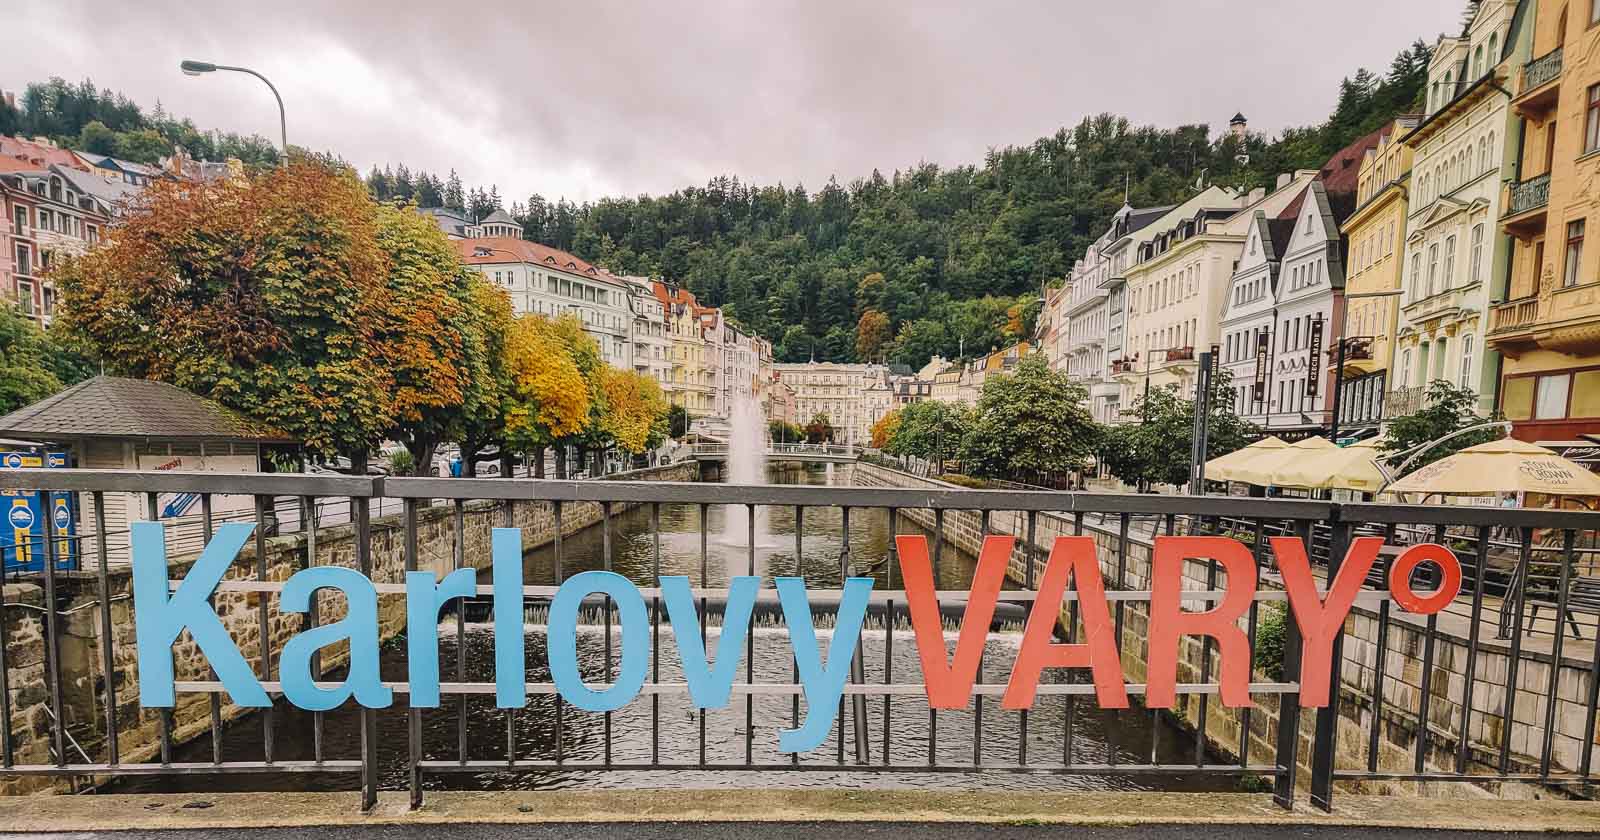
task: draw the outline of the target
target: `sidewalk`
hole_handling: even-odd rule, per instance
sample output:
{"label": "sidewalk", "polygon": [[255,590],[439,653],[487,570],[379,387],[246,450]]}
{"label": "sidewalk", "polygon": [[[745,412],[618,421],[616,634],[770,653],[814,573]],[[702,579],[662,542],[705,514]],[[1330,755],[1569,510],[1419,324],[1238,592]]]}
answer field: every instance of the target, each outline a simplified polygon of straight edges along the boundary
{"label": "sidewalk", "polygon": [[[1337,812],[1327,815],[1304,804],[1290,813],[1274,807],[1269,796],[1257,794],[1110,793],[1014,794],[901,791],[791,791],[429,792],[423,809],[410,811],[405,793],[383,793],[373,814],[359,814],[357,795],[300,793],[203,795],[47,796],[0,799],[0,827],[20,833],[73,832],[78,836],[187,838],[225,836],[320,840],[435,837],[446,823],[454,835],[473,840],[509,838],[675,838],[816,837],[831,824],[849,823],[848,833],[940,839],[1061,837],[1070,825],[1072,836],[1115,839],[1215,837],[1224,832],[1231,840],[1278,838],[1422,837],[1437,829],[1470,830],[1486,837],[1522,832],[1600,832],[1600,803],[1489,799],[1472,789],[1454,787],[1439,794],[1480,795],[1464,799],[1339,796]],[[93,834],[130,830],[141,834]]]}

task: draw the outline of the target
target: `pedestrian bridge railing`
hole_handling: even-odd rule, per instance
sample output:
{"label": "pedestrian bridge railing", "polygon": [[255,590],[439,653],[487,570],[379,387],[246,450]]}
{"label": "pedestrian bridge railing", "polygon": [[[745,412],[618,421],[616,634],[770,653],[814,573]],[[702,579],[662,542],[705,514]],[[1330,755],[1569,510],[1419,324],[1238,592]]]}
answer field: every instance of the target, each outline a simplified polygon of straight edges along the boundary
{"label": "pedestrian bridge railing", "polygon": [[[1516,567],[1554,581],[1536,590],[1562,616],[1587,572],[1576,547],[1600,526],[1593,513],[1233,498],[877,487],[361,477],[70,470],[0,471],[0,488],[13,495],[52,491],[80,493],[91,516],[71,538],[96,545],[90,567],[65,571],[52,562],[6,587],[0,617],[0,777],[79,779],[108,785],[130,776],[314,774],[353,781],[368,808],[381,787],[408,789],[419,805],[426,789],[463,775],[659,770],[749,774],[753,784],[780,784],[784,773],[921,773],[1267,777],[1285,807],[1305,784],[1314,803],[1329,808],[1336,784],[1395,781],[1544,784],[1582,793],[1592,783],[1600,646],[1524,629],[1536,587],[1492,586],[1489,559],[1497,534],[1518,533]],[[252,500],[253,522],[202,521],[202,556],[156,525],[111,531],[98,518],[111,494],[136,494],[153,520],[163,494]],[[984,626],[948,660],[943,642],[951,605],[975,627],[1025,615],[1015,646],[986,649]],[[348,522],[270,538],[266,520],[285,498],[308,510],[347,506]],[[784,630],[787,648],[758,647],[751,622]],[[462,603],[476,600],[502,632],[469,625]],[[1308,563],[1312,530],[1326,530],[1325,562]],[[1485,614],[1494,605],[1514,616],[1503,639]],[[325,737],[333,720],[354,720],[358,738]],[[244,714],[260,717],[259,737],[224,724]],[[1472,551],[1450,543],[1456,532],[1477,535]],[[108,562],[120,550],[135,558],[131,571]],[[783,525],[757,540],[762,514]],[[1116,723],[1141,717],[1153,724],[1141,732]],[[1432,540],[1390,543],[1403,530]],[[375,520],[380,499],[400,510]],[[309,728],[280,723],[310,713]],[[1532,545],[1558,546],[1535,561]]]}

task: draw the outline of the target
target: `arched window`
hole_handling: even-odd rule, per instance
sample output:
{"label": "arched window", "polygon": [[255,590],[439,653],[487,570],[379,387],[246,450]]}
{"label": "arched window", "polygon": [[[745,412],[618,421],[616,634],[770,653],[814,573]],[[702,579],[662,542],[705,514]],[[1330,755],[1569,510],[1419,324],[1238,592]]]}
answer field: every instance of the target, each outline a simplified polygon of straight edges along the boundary
{"label": "arched window", "polygon": [[1464,185],[1469,179],[1470,153],[1470,148],[1463,151],[1460,155],[1458,161],[1458,176],[1459,184]]}
{"label": "arched window", "polygon": [[1461,388],[1466,389],[1471,388],[1471,375],[1473,363],[1474,336],[1469,333],[1463,337],[1461,356],[1461,363],[1459,384]]}
{"label": "arched window", "polygon": [[1413,253],[1411,261],[1411,300],[1417,300],[1422,297],[1421,276],[1421,253]]}
{"label": "arched window", "polygon": [[1498,45],[1498,33],[1491,33],[1488,43],[1488,69],[1492,69],[1499,64],[1501,58]]}
{"label": "arched window", "polygon": [[1484,60],[1484,47],[1480,44],[1474,51],[1473,65],[1472,70],[1474,79],[1483,76]]}

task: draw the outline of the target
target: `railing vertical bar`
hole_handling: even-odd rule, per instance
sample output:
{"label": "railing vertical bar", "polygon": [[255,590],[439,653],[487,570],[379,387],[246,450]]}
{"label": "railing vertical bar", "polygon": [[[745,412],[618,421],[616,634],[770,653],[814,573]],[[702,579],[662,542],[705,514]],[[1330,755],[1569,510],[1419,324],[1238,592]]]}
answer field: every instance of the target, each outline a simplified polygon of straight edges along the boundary
{"label": "railing vertical bar", "polygon": [[[856,762],[862,765],[870,764],[870,747],[867,715],[868,697],[862,693],[852,697],[852,719],[855,736]],[[850,576],[855,572],[851,542],[850,507],[845,507],[843,513],[843,550],[842,566]],[[851,662],[851,681],[858,685],[865,682],[865,658],[863,637],[858,634],[854,652]]]}
{"label": "railing vertical bar", "polygon": [[[514,766],[518,757],[517,743],[518,739],[518,708],[508,708],[504,710],[506,761],[508,766]],[[502,527],[509,528],[516,528],[516,499],[505,499],[502,508]],[[508,467],[505,471],[508,475],[515,471],[507,460],[502,462]],[[524,599],[521,612],[526,613],[526,600]],[[609,632],[606,638],[609,644]],[[609,671],[606,679],[609,683]]]}
{"label": "railing vertical bar", "polygon": [[1586,709],[1583,744],[1580,757],[1579,774],[1587,785],[1590,781],[1594,748],[1594,735],[1596,724],[1597,710],[1600,710],[1600,635],[1594,639],[1585,704]]}
{"label": "railing vertical bar", "polygon": [[[977,695],[974,699],[973,734],[973,767],[982,767],[983,719],[984,704],[982,695]],[[980,549],[991,533],[991,510],[980,510]],[[981,685],[984,681],[984,655],[980,650],[976,675],[976,683]]]}
{"label": "railing vertical bar", "polygon": [[[1075,712],[1076,698],[1072,695],[1063,695],[1063,726],[1062,763],[1064,768],[1070,768],[1073,764],[1073,747],[1075,724]],[[1073,599],[1068,606],[1067,640],[1069,644],[1076,644],[1079,612],[1077,599]],[[1074,512],[1073,526],[1074,536],[1083,536],[1085,528],[1085,515],[1082,511]]]}
{"label": "railing vertical bar", "polygon": [[[160,760],[162,765],[170,765],[172,760],[172,742],[173,716],[170,708],[158,709],[160,750]],[[159,503],[158,494],[154,492],[145,493],[146,517],[148,521],[159,522]],[[258,521],[257,527],[258,531],[260,526]]]}
{"label": "railing vertical bar", "polygon": [[[660,596],[652,596],[651,609],[652,635],[652,684],[659,684],[661,679],[660,664],[661,634],[660,609]],[[661,583],[661,523],[659,502],[651,502],[652,556],[652,571],[655,587],[659,590]],[[651,746],[652,764],[660,764],[660,695],[653,693],[651,697]]]}
{"label": "railing vertical bar", "polygon": [[[107,546],[103,491],[94,491],[91,495],[94,512],[96,546],[98,558],[97,567],[100,601],[100,624],[102,667],[105,680],[104,691],[107,754],[109,763],[113,768],[120,764],[117,712],[116,667]],[[4,608],[0,604],[0,674],[6,667],[3,654],[5,631],[3,616]],[[7,697],[7,702],[0,706],[0,715],[4,716],[4,725],[9,740],[9,702]],[[0,694],[6,691],[5,681],[0,677]],[[215,744],[219,738],[215,730],[212,736]],[[216,695],[212,693],[213,708],[216,707]],[[209,494],[205,497],[209,511]]]}
{"label": "railing vertical bar", "polygon": [[[452,552],[453,570],[465,569],[465,521],[464,500],[456,497],[452,504],[452,527],[453,535]],[[456,681],[465,683],[466,641],[464,605],[458,604],[456,610]],[[468,760],[467,732],[468,716],[468,697],[464,693],[458,696],[457,721],[457,736],[458,760],[464,767]],[[558,729],[557,735],[558,743],[560,734]]]}
{"label": "railing vertical bar", "polygon": [[[316,566],[317,550],[317,530],[315,522],[317,500],[315,496],[303,496],[299,499],[306,550],[306,568]],[[324,759],[324,735],[325,713],[317,710],[312,716],[313,760],[320,764]],[[304,616],[307,627],[314,628],[320,625],[320,598],[315,596],[310,599],[309,608]],[[311,654],[310,667],[314,674],[322,675],[321,652],[319,648]],[[220,708],[216,714],[220,718]]]}
{"label": "railing vertical bar", "polygon": [[[1194,762],[1197,767],[1204,766],[1205,746],[1205,734],[1207,730],[1208,696],[1203,694],[1199,696],[1198,721],[1195,731],[1194,748]],[[1211,677],[1211,652],[1210,637],[1201,635],[1200,640],[1202,646],[1200,680],[1200,684],[1209,684]],[[1216,559],[1208,559],[1207,564],[1207,590],[1216,590],[1218,579],[1218,567]]]}
{"label": "railing vertical bar", "polygon": [[[756,506],[749,503],[746,507],[747,541],[747,575],[756,576],[756,540],[755,536]],[[754,696],[746,694],[745,747],[745,766],[753,765]],[[755,635],[753,631],[746,634],[747,643],[746,658],[746,681],[754,684],[754,676],[753,672],[755,655],[754,646]]]}
{"label": "railing vertical bar", "polygon": [[[932,560],[932,573],[935,589],[940,585],[940,562],[943,544],[944,526],[944,508],[936,508],[934,512],[934,544]],[[930,704],[927,752],[927,765],[931,767],[937,764],[938,712]]]}
{"label": "railing vertical bar", "polygon": [[[836,744],[836,763],[841,766],[845,764],[846,721],[846,700],[842,695],[839,700],[836,718],[837,737]],[[842,508],[841,550],[838,562],[838,569],[841,589],[849,575],[848,564],[848,531],[849,507]]]}
{"label": "railing vertical bar", "polygon": [[[613,647],[611,635],[612,623],[612,600],[608,594],[602,598],[603,614],[603,653],[604,659],[603,676],[604,682],[611,683],[613,676],[613,667],[612,663]],[[612,514],[611,501],[601,502],[602,518],[602,548],[603,570],[610,572],[613,568],[611,522]],[[611,766],[613,762],[613,713],[607,710],[603,715],[603,745],[604,765]]]}
{"label": "railing vertical bar", "polygon": [[[1150,723],[1151,737],[1150,741],[1149,764],[1154,765],[1159,764],[1158,759],[1161,730],[1160,709],[1149,709],[1151,718]],[[1169,537],[1176,534],[1176,515],[1168,512],[1164,517],[1164,533]],[[1203,724],[1204,719],[1202,711],[1200,728],[1197,732],[1197,740],[1203,739],[1204,728]],[[1149,605],[1147,601],[1145,607],[1147,624],[1150,616]],[[1203,694],[1200,703],[1205,703]],[[1205,637],[1202,637],[1202,644],[1205,644]]]}
{"label": "railing vertical bar", "polygon": [[[1429,724],[1431,709],[1432,675],[1437,643],[1437,630],[1438,616],[1436,612],[1426,618],[1424,642],[1424,654],[1420,678],[1417,729],[1414,745],[1414,754],[1413,765],[1415,773],[1420,774],[1424,771],[1426,751],[1429,739]],[[1434,542],[1442,545],[1445,541],[1445,528],[1440,524],[1434,535]]]}
{"label": "railing vertical bar", "polygon": [[[1282,809],[1292,809],[1296,793],[1296,778],[1298,770],[1299,724],[1300,703],[1297,691],[1278,694],[1278,724],[1274,747],[1276,771],[1274,779],[1274,802]],[[1284,682],[1298,682],[1300,677],[1302,644],[1298,623],[1286,615],[1283,622],[1284,636],[1281,671]],[[1311,529],[1309,521],[1300,528],[1300,535],[1309,546]],[[1265,523],[1257,519],[1258,534],[1263,532]]]}
{"label": "railing vertical bar", "polygon": [[[561,501],[553,501],[554,538],[553,543],[554,584],[559,586],[564,582],[563,551],[564,529],[562,506]],[[559,765],[565,762],[564,731],[564,701],[558,692],[551,695],[554,709],[555,731],[555,761]],[[703,527],[703,509],[702,511],[702,529]]]}
{"label": "railing vertical bar", "polygon": [[[223,740],[220,696],[216,691],[208,692],[213,763],[221,764],[223,753]],[[214,532],[213,500],[210,493],[201,494],[203,543],[209,544]],[[207,669],[208,679],[215,679],[215,672],[208,662]],[[207,599],[212,605],[216,604],[214,595]]]}
{"label": "railing vertical bar", "polygon": [[[1240,768],[1248,767],[1250,763],[1251,740],[1252,704],[1244,707],[1239,711],[1240,729],[1240,746],[1238,752]],[[1247,629],[1247,639],[1249,648],[1252,652],[1256,650],[1259,622],[1259,601],[1252,601],[1248,612]],[[1216,526],[1220,531],[1222,523],[1219,517]],[[1252,679],[1254,679],[1255,668],[1252,661]],[[1259,567],[1259,557],[1257,561]]]}
{"label": "railing vertical bar", "polygon": [[[709,506],[702,502],[698,509],[698,522],[700,542],[700,575],[703,588],[709,586],[708,535],[708,521]],[[707,761],[707,709],[699,709],[698,713],[699,725],[699,765],[705,768]],[[707,624],[709,619],[707,597],[701,596],[701,620],[702,650],[705,646],[708,638]],[[722,654],[719,640],[719,655]]]}
{"label": "railing vertical bar", "polygon": [[[0,768],[11,768],[14,764],[14,750],[9,679],[7,610],[4,595],[4,582],[0,579]],[[98,529],[102,561],[105,557],[104,540],[103,522]],[[97,493],[96,507],[97,511],[101,509],[103,494]],[[108,707],[113,717],[115,706],[112,702]],[[108,686],[110,681],[108,671]]]}
{"label": "railing vertical bar", "polygon": [[[1525,527],[1521,529],[1520,555],[1516,578],[1521,583],[1516,588],[1514,618],[1510,625],[1511,645],[1507,669],[1507,677],[1501,712],[1501,741],[1497,766],[1498,771],[1502,776],[1508,772],[1511,746],[1515,724],[1514,716],[1515,700],[1524,633],[1523,623],[1529,577],[1531,573],[1531,551],[1532,529]],[[1501,608],[1502,612],[1508,607],[1503,602]]]}
{"label": "railing vertical bar", "polygon": [[[1569,603],[1569,592],[1575,557],[1574,551],[1576,535],[1572,529],[1563,530],[1562,566],[1560,574],[1554,626],[1555,630],[1552,648],[1550,671],[1545,698],[1544,730],[1540,758],[1540,775],[1546,779],[1550,776],[1555,728],[1556,709],[1558,702],[1558,684],[1563,656],[1565,631],[1563,625]],[[1600,645],[1600,638],[1595,642]]]}
{"label": "railing vertical bar", "polygon": [[1372,719],[1368,734],[1367,767],[1370,773],[1377,773],[1380,746],[1380,737],[1384,704],[1384,692],[1387,675],[1387,654],[1391,622],[1391,601],[1386,598],[1378,604],[1376,651],[1373,694]]}
{"label": "railing vertical bar", "polygon": [[[360,710],[362,778],[361,810],[366,814],[376,807],[380,772],[378,757],[378,736],[376,711],[363,706]],[[352,497],[351,502],[353,508],[356,558],[359,571],[370,580],[372,576],[371,530],[370,525],[370,497]]]}
{"label": "railing vertical bar", "polygon": [[[272,680],[272,630],[268,593],[257,593],[257,611],[259,635],[258,647],[262,680]],[[265,582],[269,580],[269,564],[266,548],[266,498],[259,494],[254,496],[255,529],[254,536],[258,581]],[[263,753],[265,762],[269,764],[274,762],[275,747],[274,708],[270,706],[262,710]]]}
{"label": "railing vertical bar", "polygon": [[64,767],[67,763],[65,725],[63,713],[62,684],[64,670],[61,658],[60,632],[58,626],[58,610],[56,586],[57,541],[53,533],[53,520],[49,492],[41,491],[38,495],[42,521],[41,528],[44,558],[43,572],[46,644],[45,651],[50,690],[49,700],[52,719],[51,732],[56,767]]}
{"label": "railing vertical bar", "polygon": [[[795,555],[794,576],[804,577],[803,548],[803,523],[805,510],[803,506],[795,506]],[[800,697],[797,693],[791,696],[791,729],[800,729]],[[799,685],[798,663],[791,658],[791,684]],[[800,753],[790,753],[790,765],[798,767],[800,760]]]}
{"label": "railing vertical bar", "polygon": [[[1119,530],[1117,552],[1116,579],[1116,589],[1120,591],[1127,588],[1126,576],[1131,524],[1131,515],[1125,512],[1119,514]],[[1114,615],[1114,635],[1116,648],[1120,657],[1124,648],[1125,601],[1119,600],[1115,602]],[[1106,729],[1107,764],[1115,767],[1119,762],[1120,738],[1115,734],[1118,728],[1114,726]],[[1111,710],[1109,714],[1120,723],[1121,715],[1120,710]]]}
{"label": "railing vertical bar", "polygon": [[1465,774],[1471,730],[1470,726],[1476,675],[1477,661],[1480,647],[1482,614],[1485,601],[1488,555],[1493,528],[1486,525],[1478,527],[1475,566],[1473,599],[1471,608],[1468,647],[1465,665],[1465,685],[1457,746],[1456,765],[1456,774]]}
{"label": "railing vertical bar", "polygon": [[[410,793],[410,808],[415,809],[421,807],[423,799],[422,778],[422,713],[419,707],[408,704],[408,778]],[[404,571],[408,574],[417,570],[418,537],[417,530],[417,499],[407,497],[403,502],[404,532]]]}
{"label": "railing vertical bar", "polygon": [[[897,622],[894,598],[887,600],[885,615],[884,685],[893,685],[893,643]],[[897,541],[898,513],[897,508],[889,507],[888,512],[888,543],[886,569],[886,588],[894,590],[894,577],[898,559]],[[883,699],[882,765],[888,767],[891,763],[892,697],[886,694]]]}
{"label": "railing vertical bar", "polygon": [[[1024,587],[1031,591],[1035,586],[1035,555],[1037,543],[1037,511],[1028,511],[1026,515],[1026,541],[1024,547]],[[1019,712],[1018,765],[1026,767],[1028,764],[1027,748],[1029,737],[1029,710],[1025,709]]]}
{"label": "railing vertical bar", "polygon": [[[1313,805],[1330,812],[1332,805],[1333,774],[1335,769],[1338,710],[1342,672],[1344,631],[1342,627],[1335,634],[1332,647],[1329,682],[1331,687],[1327,704],[1316,711],[1310,795]],[[1330,538],[1328,552],[1328,580],[1335,580],[1349,545],[1350,525],[1338,518],[1339,511],[1335,507],[1330,525]],[[1293,627],[1297,623],[1291,619],[1286,619],[1285,627]],[[1297,638],[1285,646],[1299,645]]]}

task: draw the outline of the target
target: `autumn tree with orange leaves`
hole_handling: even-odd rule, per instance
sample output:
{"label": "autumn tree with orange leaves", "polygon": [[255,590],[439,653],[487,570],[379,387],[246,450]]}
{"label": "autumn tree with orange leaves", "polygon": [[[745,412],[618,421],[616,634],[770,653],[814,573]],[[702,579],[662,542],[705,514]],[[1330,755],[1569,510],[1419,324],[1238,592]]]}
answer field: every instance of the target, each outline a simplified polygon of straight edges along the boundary
{"label": "autumn tree with orange leaves", "polygon": [[602,373],[602,386],[606,399],[606,409],[603,428],[611,443],[630,455],[639,455],[661,444],[667,433],[666,421],[669,407],[656,380],[640,372],[607,367]]}
{"label": "autumn tree with orange leaves", "polygon": [[379,206],[350,171],[305,159],[243,179],[219,179],[208,183],[158,182],[147,189],[101,246],[59,266],[54,276],[63,293],[62,320],[93,343],[107,367],[125,375],[165,381],[234,408],[300,440],[308,454],[317,459],[363,455],[386,436],[405,441],[420,466],[429,464],[433,445],[460,434],[468,418],[487,423],[499,412],[497,313],[485,314],[483,282],[462,269],[442,234],[404,209]]}

